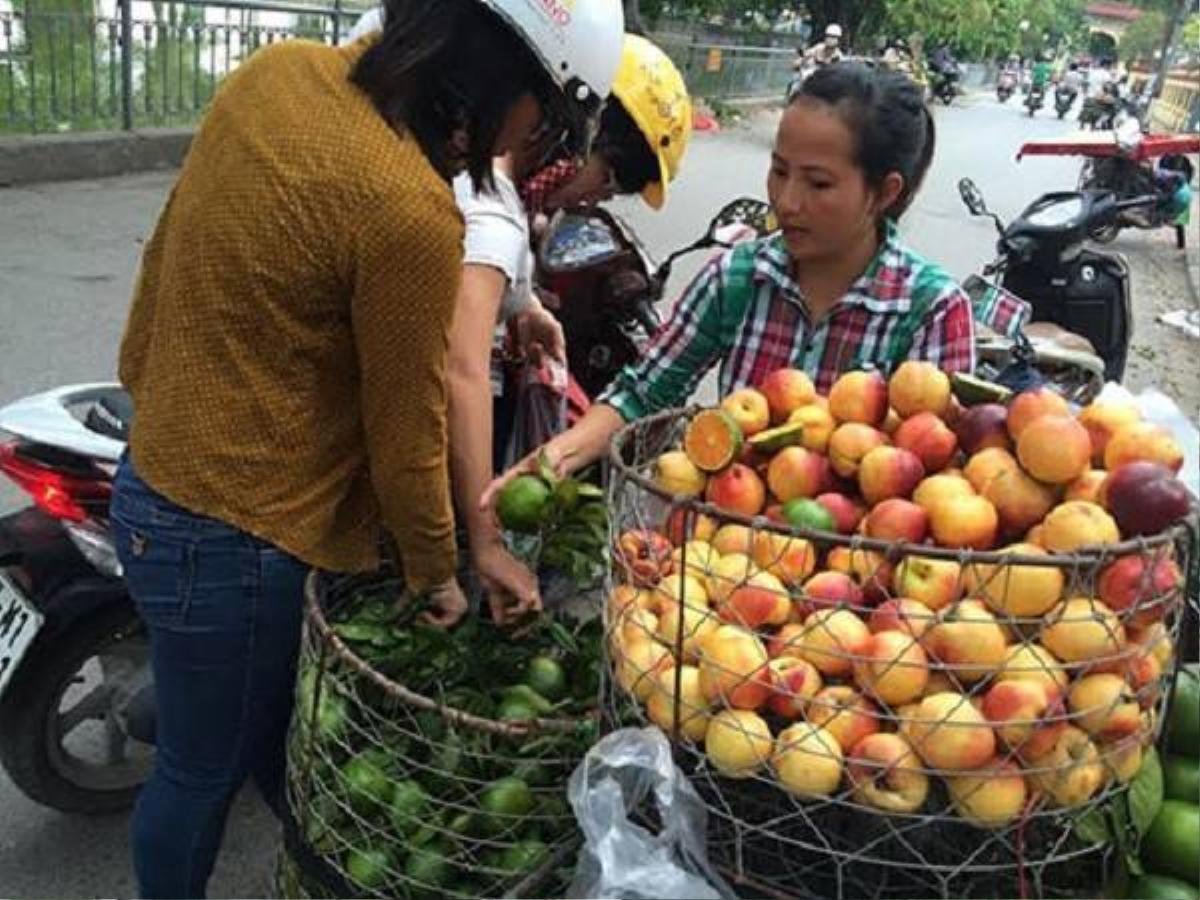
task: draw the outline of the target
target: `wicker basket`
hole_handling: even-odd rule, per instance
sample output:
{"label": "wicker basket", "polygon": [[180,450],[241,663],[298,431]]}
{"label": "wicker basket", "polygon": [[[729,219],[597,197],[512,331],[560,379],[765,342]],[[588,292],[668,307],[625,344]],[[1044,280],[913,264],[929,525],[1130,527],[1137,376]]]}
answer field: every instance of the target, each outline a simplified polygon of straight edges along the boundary
{"label": "wicker basket", "polygon": [[[733,515],[697,499],[674,497],[657,488],[652,470],[657,456],[679,445],[691,412],[676,410],[628,425],[613,442],[609,492],[615,555],[605,619],[610,676],[606,692],[607,727],[652,721],[671,736],[678,760],[709,806],[709,853],[730,881],[754,896],[998,896],[1097,893],[1114,850],[1078,823],[1110,815],[1109,801],[1125,794],[1142,758],[1159,737],[1176,671],[1175,647],[1185,603],[1182,579],[1194,547],[1194,527],[1066,555],[955,550],[793,528],[765,518]],[[1116,612],[1097,601],[1097,580],[1117,562],[1132,556],[1150,573],[1167,570],[1175,576],[1164,591],[1143,585],[1137,603]],[[896,602],[897,568],[930,559],[953,575],[945,607]],[[703,542],[717,525],[728,525],[725,548],[740,541],[750,562],[714,564]],[[853,594],[824,593],[810,581],[813,571],[841,570],[833,586],[855,585]],[[1054,607],[1032,613],[1021,609],[1051,585]]]}
{"label": "wicker basket", "polygon": [[[276,882],[279,895],[289,897],[458,897],[555,895],[569,872],[578,840],[565,794],[566,781],[597,732],[595,711],[555,711],[542,718],[503,721],[485,693],[469,690],[481,678],[465,674],[468,656],[481,654],[482,636],[451,632],[445,636],[444,651],[425,671],[418,686],[387,665],[386,651],[369,663],[362,648],[374,647],[340,623],[350,608],[383,610],[399,596],[400,582],[386,575],[335,579],[312,574],[306,586],[306,622],[300,657],[296,708],[289,737],[288,814],[285,819],[285,847]],[[484,687],[495,690],[518,681],[524,660],[536,648],[558,646],[528,634],[511,642],[511,660],[499,658]],[[406,627],[392,625],[369,638],[380,643],[405,640]],[[484,630],[492,627],[476,620],[462,627]],[[559,648],[570,675],[571,657]]]}

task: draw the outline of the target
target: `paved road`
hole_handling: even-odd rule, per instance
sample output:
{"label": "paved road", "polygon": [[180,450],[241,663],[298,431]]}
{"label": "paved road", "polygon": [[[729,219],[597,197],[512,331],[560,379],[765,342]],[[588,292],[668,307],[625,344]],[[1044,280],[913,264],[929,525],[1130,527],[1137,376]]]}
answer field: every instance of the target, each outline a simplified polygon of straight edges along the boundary
{"label": "paved road", "polygon": [[[66,382],[112,378],[124,315],[141,247],[172,182],[171,174],[148,175],[0,191],[0,401]],[[1043,115],[1030,122],[1018,108],[981,95],[937,111],[939,146],[933,174],[903,224],[911,243],[961,277],[979,268],[992,252],[995,235],[989,222],[968,218],[954,186],[961,175],[974,178],[997,213],[1010,218],[1041,192],[1074,186],[1079,164],[1067,160],[1029,159],[1018,167],[1013,158],[1023,139],[1055,135],[1070,128]],[[125,817],[86,819],[61,816],[24,800],[0,773],[0,896],[130,896],[135,888],[129,867]],[[722,202],[743,193],[762,197],[775,117],[761,112],[742,127],[715,135],[698,135],[666,211],[655,216],[636,203],[618,203],[656,255],[698,236]],[[1123,236],[1117,247],[1130,254],[1137,286],[1138,334],[1131,381],[1137,386],[1162,381],[1195,411],[1200,379],[1194,348],[1154,323],[1154,312],[1197,303],[1184,279],[1183,259],[1164,232]],[[277,831],[256,797],[248,792],[238,800],[211,895],[254,896],[266,893]],[[15,493],[0,486],[0,511],[17,501]],[[683,283],[695,264],[678,268],[675,282]]]}

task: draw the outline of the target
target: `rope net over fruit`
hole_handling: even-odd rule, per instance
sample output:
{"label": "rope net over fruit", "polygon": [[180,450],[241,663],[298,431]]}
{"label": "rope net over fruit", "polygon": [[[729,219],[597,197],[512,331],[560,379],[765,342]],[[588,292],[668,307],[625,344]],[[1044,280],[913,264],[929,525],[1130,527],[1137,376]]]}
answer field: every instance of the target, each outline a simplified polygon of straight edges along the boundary
{"label": "rope net over fruit", "polygon": [[417,607],[400,608],[401,581],[387,575],[330,578],[313,575],[309,581],[294,714],[288,742],[287,814],[279,886],[283,896],[474,897],[560,893],[571,871],[578,840],[565,792],[566,780],[597,735],[600,623],[580,624],[546,618],[522,635],[513,637],[475,616],[448,633],[420,624]]}
{"label": "rope net over fruit", "polygon": [[[1115,850],[1112,830],[1129,828],[1114,812],[1158,737],[1175,674],[1174,650],[1184,603],[1191,526],[1066,554],[1052,553],[1022,537],[994,552],[874,538],[795,525],[770,504],[781,480],[769,471],[780,450],[722,468],[726,483],[714,491],[712,472],[689,498],[660,487],[680,482],[671,467],[698,412],[677,410],[626,426],[613,444],[609,493],[614,560],[604,614],[609,677],[605,689],[606,727],[650,722],[666,732],[709,810],[709,853],[731,882],[754,896],[1042,896],[1098,889]],[[732,512],[740,491],[763,491],[746,505],[757,514]],[[737,481],[763,469],[767,488]]]}

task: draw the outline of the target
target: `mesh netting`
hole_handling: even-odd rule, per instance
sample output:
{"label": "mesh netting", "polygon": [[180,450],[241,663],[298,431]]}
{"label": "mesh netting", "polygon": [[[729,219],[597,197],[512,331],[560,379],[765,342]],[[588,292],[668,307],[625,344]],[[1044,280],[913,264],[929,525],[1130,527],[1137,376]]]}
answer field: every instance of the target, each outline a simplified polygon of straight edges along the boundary
{"label": "mesh netting", "polygon": [[690,413],[675,411],[627,426],[614,444],[609,493],[615,556],[604,617],[611,676],[605,688],[607,726],[651,721],[672,737],[678,758],[709,806],[709,852],[728,878],[752,896],[981,896],[1095,894],[1116,850],[1078,826],[1083,819],[1111,821],[1111,799],[1125,793],[1161,729],[1175,674],[1174,648],[1183,609],[1191,527],[1069,555],[1052,554],[1028,544],[1003,553],[944,549],[792,527],[764,516],[749,518],[665,493],[655,485],[654,462],[681,443]]}
{"label": "mesh netting", "polygon": [[295,712],[288,747],[288,813],[278,887],[283,896],[479,897],[558,894],[570,873],[578,840],[564,790],[568,777],[597,734],[600,625],[544,619],[530,631],[512,637],[476,616],[449,633],[426,627],[414,620],[415,609],[397,609],[401,583],[388,576],[325,579],[315,575],[309,580]]}

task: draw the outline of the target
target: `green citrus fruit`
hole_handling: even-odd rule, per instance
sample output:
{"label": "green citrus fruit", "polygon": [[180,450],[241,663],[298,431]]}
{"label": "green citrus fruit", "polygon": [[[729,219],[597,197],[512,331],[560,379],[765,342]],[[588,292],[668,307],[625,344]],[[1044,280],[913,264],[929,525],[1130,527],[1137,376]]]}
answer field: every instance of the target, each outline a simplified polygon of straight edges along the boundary
{"label": "green citrus fruit", "polygon": [[408,834],[416,830],[422,823],[427,811],[427,797],[424,790],[419,783],[411,780],[404,780],[393,785],[391,803],[389,809],[389,816],[393,829],[402,834]]}
{"label": "green citrus fruit", "polygon": [[443,848],[437,845],[412,849],[405,866],[405,876],[422,888],[435,888],[443,884],[450,874],[450,867]]}
{"label": "green citrus fruit", "polygon": [[538,718],[538,712],[531,706],[527,700],[514,696],[508,696],[500,704],[498,710],[498,717],[501,721],[510,722],[516,722],[527,721]]}
{"label": "green citrus fruit", "polygon": [[367,751],[349,760],[341,769],[341,774],[347,785],[347,791],[352,807],[361,813],[370,814],[380,807],[387,807],[392,799],[393,783],[378,761]]}
{"label": "green citrus fruit", "polygon": [[820,503],[814,500],[805,498],[798,498],[787,502],[782,508],[782,513],[785,519],[794,527],[825,531],[836,531],[835,522],[831,513]]}
{"label": "green citrus fruit", "polygon": [[1163,760],[1165,797],[1195,804],[1200,802],[1200,759],[1171,755],[1166,755]]}
{"label": "green citrus fruit", "polygon": [[1173,876],[1194,884],[1200,883],[1200,806],[1177,800],[1166,800],[1144,837],[1141,850],[1142,859],[1147,869],[1156,874]]}
{"label": "green citrus fruit", "polygon": [[1174,753],[1193,758],[1200,758],[1200,677],[1185,669],[1180,671],[1173,697],[1169,728],[1169,749]]}
{"label": "green citrus fruit", "polygon": [[1139,900],[1200,900],[1200,895],[1194,887],[1178,879],[1174,878],[1150,874],[1135,878],[1130,884],[1125,896]]}
{"label": "green citrus fruit", "polygon": [[532,689],[542,696],[552,701],[557,701],[566,693],[567,685],[566,677],[562,667],[554,658],[547,656],[538,656],[531,660],[527,668],[525,681]]}
{"label": "green citrus fruit", "polygon": [[481,799],[480,806],[487,815],[488,828],[494,834],[508,830],[520,819],[530,814],[535,806],[535,798],[527,783],[521,779],[513,777],[506,777],[493,782],[485,789]]}
{"label": "green citrus fruit", "polygon": [[543,842],[535,840],[526,840],[517,843],[503,850],[499,855],[496,861],[498,868],[513,874],[521,874],[531,872],[544,863],[549,858],[549,848]]}
{"label": "green citrus fruit", "polygon": [[550,489],[542,479],[533,475],[521,475],[511,481],[502,489],[497,504],[497,514],[502,525],[507,530],[522,533],[537,533],[550,503],[552,494]]}
{"label": "green citrus fruit", "polygon": [[352,881],[369,890],[376,890],[385,884],[391,864],[391,857],[382,850],[355,848],[349,851],[346,860],[346,871]]}

